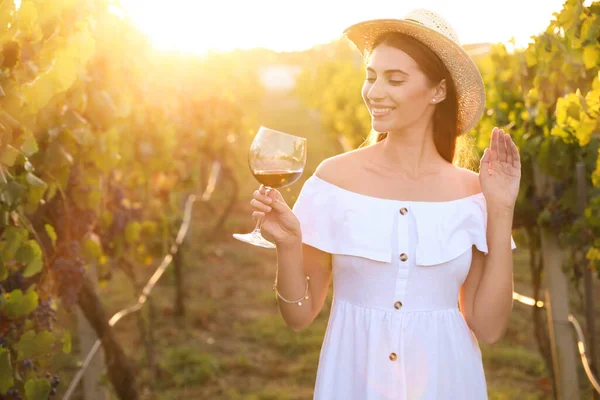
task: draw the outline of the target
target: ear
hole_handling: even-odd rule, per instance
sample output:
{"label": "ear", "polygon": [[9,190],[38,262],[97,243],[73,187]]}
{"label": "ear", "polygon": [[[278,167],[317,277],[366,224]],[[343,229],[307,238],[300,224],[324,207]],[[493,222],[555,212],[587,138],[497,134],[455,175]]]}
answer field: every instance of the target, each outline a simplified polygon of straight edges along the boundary
{"label": "ear", "polygon": [[446,81],[447,80],[443,79],[432,89],[433,94],[432,97],[430,101],[432,104],[437,104],[443,101],[446,97]]}

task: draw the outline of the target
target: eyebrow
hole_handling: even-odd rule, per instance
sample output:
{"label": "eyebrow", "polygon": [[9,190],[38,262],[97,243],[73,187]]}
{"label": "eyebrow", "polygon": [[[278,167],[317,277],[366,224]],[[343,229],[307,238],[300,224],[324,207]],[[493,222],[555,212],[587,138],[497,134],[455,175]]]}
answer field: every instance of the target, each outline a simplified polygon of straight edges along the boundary
{"label": "eyebrow", "polygon": [[[384,73],[389,74],[396,73],[400,73],[408,76],[410,75],[406,72],[400,69],[388,69],[390,70],[385,70]],[[375,70],[372,68],[371,67],[367,67],[367,71],[369,71],[375,73]]]}

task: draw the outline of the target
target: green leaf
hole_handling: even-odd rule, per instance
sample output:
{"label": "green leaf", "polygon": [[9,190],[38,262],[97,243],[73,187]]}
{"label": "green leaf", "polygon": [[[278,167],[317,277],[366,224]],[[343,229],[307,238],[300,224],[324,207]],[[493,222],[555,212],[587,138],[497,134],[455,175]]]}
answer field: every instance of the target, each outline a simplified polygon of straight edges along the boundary
{"label": "green leaf", "polygon": [[0,281],[1,281],[5,280],[8,276],[8,269],[5,267],[4,262],[0,257]]}
{"label": "green leaf", "polygon": [[38,244],[35,240],[28,240],[24,242],[16,253],[14,259],[18,262],[25,264],[27,264],[35,258],[39,259],[42,253],[40,248]]}
{"label": "green leaf", "polygon": [[576,135],[579,141],[579,145],[582,147],[587,146],[590,141],[592,133],[595,131],[597,124],[597,120],[593,119],[582,113],[582,118],[579,126],[576,132]]}
{"label": "green leaf", "polygon": [[101,242],[98,236],[92,233],[89,238],[84,241],[84,245],[83,254],[86,260],[93,262],[98,260],[103,254]]}
{"label": "green leaf", "polygon": [[528,48],[525,52],[525,59],[528,67],[532,67],[536,65],[538,62],[537,56],[534,48],[532,47]]}
{"label": "green leaf", "polygon": [[43,266],[42,259],[42,251],[37,241],[33,240],[28,240],[19,250],[16,255],[15,258],[17,261],[27,265],[27,266],[23,274],[25,278],[26,277],[30,277],[35,275],[41,271]]}
{"label": "green leaf", "polygon": [[593,44],[585,47],[583,53],[583,59],[586,69],[590,69],[596,67],[600,58],[600,49],[597,44]]}
{"label": "green leaf", "polygon": [[4,393],[14,385],[14,381],[12,371],[10,359],[10,355],[7,349],[1,346],[0,347],[0,393]]}
{"label": "green leaf", "polygon": [[1,163],[8,166],[14,166],[18,156],[20,155],[20,153],[17,149],[10,145],[7,145],[0,153],[0,163]]}
{"label": "green leaf", "polygon": [[11,226],[5,229],[5,231],[2,236],[6,240],[3,248],[2,257],[5,260],[14,258],[16,253],[28,236],[28,231],[23,228],[18,228]]}
{"label": "green leaf", "polygon": [[61,340],[63,347],[62,346],[62,351],[67,354],[71,352],[72,343],[70,331],[66,331],[63,336]]}
{"label": "green leaf", "polygon": [[52,333],[47,331],[43,331],[37,334],[33,331],[30,330],[24,334],[15,346],[18,352],[18,359],[21,360],[43,356],[50,352],[55,339]]}
{"label": "green leaf", "polygon": [[2,200],[8,204],[8,205],[12,206],[20,202],[26,193],[27,189],[24,185],[15,181],[9,181],[5,188],[5,190],[2,194]]}
{"label": "green leaf", "polygon": [[135,221],[128,223],[125,229],[125,236],[126,240],[129,244],[133,244],[138,242],[140,241],[140,237],[141,227],[140,223],[136,221]]}
{"label": "green leaf", "polygon": [[31,185],[35,187],[46,188],[47,186],[46,182],[45,182],[30,172],[28,172],[26,176],[26,181]]}
{"label": "green leaf", "polygon": [[20,288],[9,293],[9,296],[0,305],[0,311],[6,315],[9,319],[15,319],[27,315],[33,311],[34,311],[38,304],[38,296],[34,289],[36,285],[32,285],[24,296]]}
{"label": "green leaf", "polygon": [[47,400],[50,394],[51,390],[51,386],[49,381],[45,379],[29,379],[25,384],[25,392],[28,400]]}
{"label": "green leaf", "polygon": [[21,144],[20,149],[25,155],[27,157],[31,157],[31,156],[39,151],[38,145],[36,140],[34,136],[30,133],[28,133],[23,143]]}
{"label": "green leaf", "polygon": [[37,274],[41,271],[43,267],[43,263],[41,259],[33,259],[27,266],[23,274],[24,277],[31,277]]}
{"label": "green leaf", "polygon": [[55,248],[56,246],[57,235],[55,230],[52,225],[48,224],[45,224],[45,228],[46,232],[50,238],[52,242],[53,247]]}
{"label": "green leaf", "polygon": [[587,16],[584,20],[581,25],[581,31],[580,35],[582,39],[590,41],[595,41],[600,33],[600,20],[597,16],[592,14],[591,16]]}

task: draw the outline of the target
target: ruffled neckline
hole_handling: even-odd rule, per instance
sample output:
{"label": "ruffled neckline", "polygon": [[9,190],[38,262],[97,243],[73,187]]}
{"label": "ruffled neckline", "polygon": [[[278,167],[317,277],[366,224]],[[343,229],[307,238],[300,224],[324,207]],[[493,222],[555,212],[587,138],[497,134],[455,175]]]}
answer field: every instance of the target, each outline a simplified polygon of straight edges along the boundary
{"label": "ruffled neckline", "polygon": [[444,201],[421,201],[409,200],[391,199],[366,195],[343,188],[320,178],[314,174],[307,179],[314,179],[343,193],[365,199],[370,200],[384,202],[391,204],[401,204],[424,205],[428,204],[435,205],[449,205],[479,198],[485,198],[482,192],[456,199]]}

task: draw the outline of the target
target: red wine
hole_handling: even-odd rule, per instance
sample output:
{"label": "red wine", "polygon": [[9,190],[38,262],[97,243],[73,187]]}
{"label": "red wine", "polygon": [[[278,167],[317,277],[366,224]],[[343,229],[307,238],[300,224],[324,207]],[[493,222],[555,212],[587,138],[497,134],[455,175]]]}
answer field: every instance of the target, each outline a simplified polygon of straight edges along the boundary
{"label": "red wine", "polygon": [[296,181],[301,175],[303,171],[301,170],[271,170],[267,171],[252,171],[255,178],[261,183],[267,186],[274,188],[281,188],[290,185]]}

